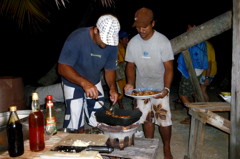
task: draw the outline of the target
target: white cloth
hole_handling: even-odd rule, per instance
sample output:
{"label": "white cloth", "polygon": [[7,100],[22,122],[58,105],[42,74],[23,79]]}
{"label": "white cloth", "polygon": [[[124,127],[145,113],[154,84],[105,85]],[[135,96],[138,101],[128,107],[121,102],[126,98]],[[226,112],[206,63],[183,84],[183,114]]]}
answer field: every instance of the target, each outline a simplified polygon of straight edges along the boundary
{"label": "white cloth", "polygon": [[40,104],[41,105],[45,104],[45,99],[47,95],[52,95],[53,97],[53,101],[56,102],[64,102],[63,91],[61,83],[57,83],[57,84],[50,85],[48,86],[39,87],[36,89],[36,93],[37,92],[39,96],[39,100]]}

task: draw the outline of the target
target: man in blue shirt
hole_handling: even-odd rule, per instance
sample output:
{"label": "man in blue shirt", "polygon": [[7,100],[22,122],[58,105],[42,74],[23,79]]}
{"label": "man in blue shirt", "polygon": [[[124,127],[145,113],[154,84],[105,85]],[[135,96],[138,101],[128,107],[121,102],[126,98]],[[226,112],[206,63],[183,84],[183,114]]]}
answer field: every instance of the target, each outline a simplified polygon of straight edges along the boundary
{"label": "man in blue shirt", "polygon": [[115,80],[115,73],[118,49],[117,47],[119,40],[118,34],[120,29],[120,25],[118,20],[115,16],[108,14],[101,16],[98,20],[95,27],[86,27],[77,29],[71,33],[65,42],[58,61],[58,71],[62,78],[62,81],[66,106],[65,118],[63,127],[68,128],[75,129],[81,132],[83,131],[85,120],[89,125],[94,127],[98,124],[95,116],[95,112],[103,109],[101,105],[96,100],[100,101],[103,105],[104,101],[104,93],[100,78],[101,71],[104,70],[105,74],[105,78],[109,88],[110,100],[115,104],[118,97]]}
{"label": "man in blue shirt", "polygon": [[[194,100],[195,94],[195,92],[191,82],[190,77],[188,73],[188,70],[185,63],[182,52],[177,59],[178,64],[177,68],[181,73],[182,75],[181,80],[179,86],[179,97],[184,105],[187,103],[193,102],[195,99]],[[195,70],[197,78],[200,79],[200,77],[203,71],[208,68],[208,59],[207,50],[206,41],[201,42],[189,48],[188,50],[190,54],[193,66],[193,67]],[[184,124],[190,124],[191,117],[188,117],[179,123]],[[196,25],[194,24],[188,24],[187,29],[188,30],[190,30],[196,27]]]}

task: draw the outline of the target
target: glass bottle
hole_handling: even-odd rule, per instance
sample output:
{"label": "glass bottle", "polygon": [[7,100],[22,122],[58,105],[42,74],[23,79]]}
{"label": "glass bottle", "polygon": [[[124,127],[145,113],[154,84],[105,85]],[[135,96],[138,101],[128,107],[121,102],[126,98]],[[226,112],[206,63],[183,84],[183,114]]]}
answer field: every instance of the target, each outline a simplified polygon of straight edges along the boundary
{"label": "glass bottle", "polygon": [[19,119],[18,115],[16,111],[17,111],[17,107],[15,106],[10,106],[10,116],[7,124],[7,128],[8,146],[8,152],[10,157],[14,157],[21,156],[24,152],[24,143],[23,136],[22,125]]}
{"label": "glass bottle", "polygon": [[52,95],[48,95],[46,98],[46,120],[45,125],[46,123],[45,127],[46,125],[46,134],[51,135],[55,135],[57,132],[57,126],[55,113],[53,99]]}
{"label": "glass bottle", "polygon": [[29,116],[29,136],[30,150],[34,152],[38,152],[39,151],[44,150],[45,146],[45,142],[44,127],[44,115],[40,109],[40,106],[38,93],[34,92],[33,94],[32,92],[32,104],[31,102],[32,111]]}

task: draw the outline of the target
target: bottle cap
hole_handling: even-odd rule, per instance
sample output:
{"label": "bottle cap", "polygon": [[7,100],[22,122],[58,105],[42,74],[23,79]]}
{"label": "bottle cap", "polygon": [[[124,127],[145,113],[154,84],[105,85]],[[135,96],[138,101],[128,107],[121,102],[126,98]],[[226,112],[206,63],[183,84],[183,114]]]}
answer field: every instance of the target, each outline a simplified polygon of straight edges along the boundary
{"label": "bottle cap", "polygon": [[39,100],[38,93],[34,92],[33,94],[32,92],[32,100]]}
{"label": "bottle cap", "polygon": [[46,99],[52,99],[52,95],[48,95],[47,94]]}
{"label": "bottle cap", "polygon": [[17,106],[10,106],[10,111],[16,111],[17,110]]}

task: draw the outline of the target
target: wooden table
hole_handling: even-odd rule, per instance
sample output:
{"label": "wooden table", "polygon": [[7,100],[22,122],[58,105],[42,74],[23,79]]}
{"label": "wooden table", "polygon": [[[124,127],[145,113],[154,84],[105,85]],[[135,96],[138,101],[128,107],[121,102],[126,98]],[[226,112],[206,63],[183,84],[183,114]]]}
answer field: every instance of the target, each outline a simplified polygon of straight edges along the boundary
{"label": "wooden table", "polygon": [[215,113],[213,112],[226,112],[230,111],[230,104],[226,102],[196,102],[194,103],[187,103],[186,105],[189,109],[189,114],[192,116],[191,121],[190,138],[189,136],[188,152],[187,156],[184,157],[184,159],[202,159],[202,153],[204,153],[202,150],[204,137],[205,133],[205,125],[206,123],[211,125],[227,133],[230,133],[230,122],[229,120],[222,117]]}
{"label": "wooden table", "polygon": [[[135,138],[135,142],[134,146],[125,147],[124,150],[120,150],[116,149],[111,153],[109,154],[101,153],[104,159],[111,157],[109,156],[121,157],[121,159],[127,158],[130,159],[137,159],[141,158],[148,159],[159,159],[160,157],[159,153],[160,153],[159,139],[153,139],[139,138]],[[31,152],[30,149],[29,144],[29,140],[25,140],[24,144],[25,150],[23,155],[18,157],[18,159],[41,159],[40,155],[44,152],[47,151],[62,139],[68,135],[70,134],[68,133],[58,132],[57,134],[47,139],[47,137],[45,143],[45,148],[43,151],[39,152]],[[0,159],[11,159],[11,157],[9,157],[8,152],[3,152],[5,153],[0,154]]]}

